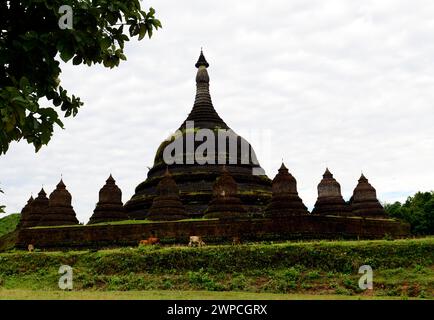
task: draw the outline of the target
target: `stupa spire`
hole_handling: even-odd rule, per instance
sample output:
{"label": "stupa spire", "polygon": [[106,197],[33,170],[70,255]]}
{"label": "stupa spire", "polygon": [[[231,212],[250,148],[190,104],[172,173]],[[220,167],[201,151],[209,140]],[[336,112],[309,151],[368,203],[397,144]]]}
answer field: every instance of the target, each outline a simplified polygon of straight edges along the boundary
{"label": "stupa spire", "polygon": [[[194,126],[197,127],[213,129],[217,127],[223,128],[227,128],[227,126],[217,113],[213,106],[209,90],[209,76],[207,70],[209,64],[204,55],[202,49],[197,62],[195,65],[198,70],[196,76],[196,95],[193,108],[185,121],[194,121]],[[183,126],[185,126],[184,122]]]}

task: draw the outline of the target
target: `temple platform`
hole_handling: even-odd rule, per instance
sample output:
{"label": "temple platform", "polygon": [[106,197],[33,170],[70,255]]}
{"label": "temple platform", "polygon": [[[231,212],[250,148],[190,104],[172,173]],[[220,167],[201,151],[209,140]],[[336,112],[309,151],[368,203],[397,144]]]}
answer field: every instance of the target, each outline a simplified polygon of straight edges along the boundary
{"label": "temple platform", "polygon": [[408,237],[410,233],[410,225],[395,220],[353,217],[304,215],[269,219],[244,219],[230,220],[208,219],[194,219],[165,222],[135,221],[126,221],[108,224],[101,224],[80,226],[37,227],[21,229],[18,235],[15,247],[25,249],[30,244],[39,249],[59,249],[68,248],[84,249],[129,246],[137,246],[139,241],[154,236],[160,238],[161,244],[174,244],[187,245],[191,236],[201,236],[206,244],[230,244],[236,236],[243,242],[276,241],[289,240],[326,239],[375,239]]}

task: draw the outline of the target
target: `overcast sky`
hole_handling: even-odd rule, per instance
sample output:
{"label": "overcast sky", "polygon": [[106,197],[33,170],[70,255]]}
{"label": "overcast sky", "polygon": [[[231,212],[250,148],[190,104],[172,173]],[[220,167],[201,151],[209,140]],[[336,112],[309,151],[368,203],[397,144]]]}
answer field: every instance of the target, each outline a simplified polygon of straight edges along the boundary
{"label": "overcast sky", "polygon": [[63,65],[62,84],[69,92],[80,96],[84,104],[77,117],[65,121],[65,130],[57,129],[50,144],[35,155],[33,147],[25,142],[14,143],[6,155],[0,157],[0,186],[5,192],[0,198],[8,213],[19,212],[31,194],[36,195],[42,185],[49,194],[62,176],[73,197],[73,204],[80,222],[88,222],[97,201],[98,192],[111,172],[123,192],[123,202],[129,200],[137,184],[144,180],[160,143],[181,124],[192,108],[195,92],[195,64],[202,46],[209,64],[210,88],[215,108],[228,125],[252,144],[261,163],[269,177],[274,178],[282,158],[297,180],[299,194],[311,210],[317,197],[316,187],[327,165],[341,185],[345,200],[349,198],[362,171],[374,186],[381,201],[402,201],[418,190],[434,190],[434,2],[430,0],[397,0],[365,1],[331,0],[253,1],[193,1],[157,0],[143,2],[145,9],[153,5],[164,27],[150,40],[132,41],[126,45],[127,60],[118,68],[110,70],[99,66],[81,66]]}

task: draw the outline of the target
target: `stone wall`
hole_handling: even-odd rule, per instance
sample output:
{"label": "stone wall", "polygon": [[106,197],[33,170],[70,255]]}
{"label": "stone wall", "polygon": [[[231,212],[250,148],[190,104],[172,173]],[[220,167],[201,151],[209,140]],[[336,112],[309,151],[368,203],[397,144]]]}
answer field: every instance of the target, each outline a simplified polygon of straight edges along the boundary
{"label": "stone wall", "polygon": [[94,248],[135,245],[142,239],[146,239],[152,235],[159,237],[162,243],[170,243],[187,244],[191,235],[198,235],[203,237],[206,243],[231,243],[234,237],[240,237],[242,241],[254,241],[304,239],[381,239],[387,235],[396,238],[408,236],[410,232],[409,225],[398,221],[378,219],[324,216],[295,216],[282,219],[251,219],[230,221],[220,220],[177,221],[171,222],[158,222],[138,224],[99,225],[61,227],[35,228],[22,229],[18,236],[17,247],[25,249],[30,242],[37,248]]}

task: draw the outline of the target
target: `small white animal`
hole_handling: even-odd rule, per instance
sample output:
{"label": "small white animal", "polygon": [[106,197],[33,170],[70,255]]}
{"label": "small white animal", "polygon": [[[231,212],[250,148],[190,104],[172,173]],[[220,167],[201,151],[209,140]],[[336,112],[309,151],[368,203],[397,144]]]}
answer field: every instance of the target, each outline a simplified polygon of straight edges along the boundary
{"label": "small white animal", "polygon": [[188,246],[190,247],[194,245],[195,246],[201,247],[205,245],[205,244],[200,236],[190,236],[190,240]]}
{"label": "small white animal", "polygon": [[34,247],[33,244],[29,244],[27,250],[28,248],[28,252],[33,252],[34,251]]}

